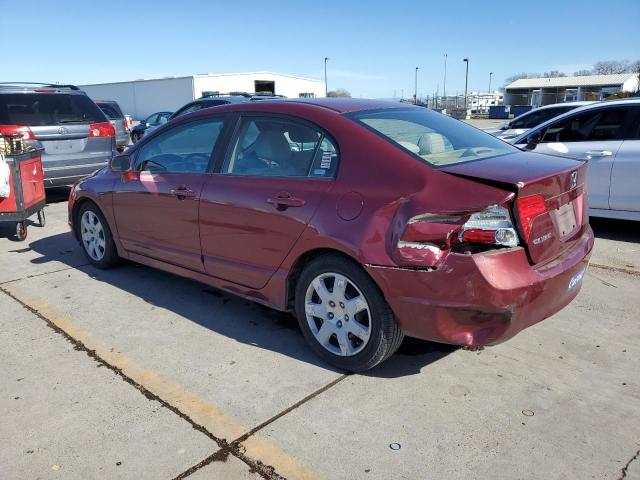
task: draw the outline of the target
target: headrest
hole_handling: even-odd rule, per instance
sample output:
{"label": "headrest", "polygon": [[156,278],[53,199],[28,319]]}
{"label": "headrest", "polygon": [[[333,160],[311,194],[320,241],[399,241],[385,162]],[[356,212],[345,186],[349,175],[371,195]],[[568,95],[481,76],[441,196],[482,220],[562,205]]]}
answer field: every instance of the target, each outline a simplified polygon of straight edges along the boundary
{"label": "headrest", "polygon": [[260,157],[266,160],[272,160],[279,161],[288,159],[291,155],[289,144],[284,136],[283,132],[275,130],[268,130],[260,133],[257,138],[255,144],[255,153]]}
{"label": "headrest", "polygon": [[418,141],[418,145],[420,150],[420,154],[435,154],[444,153],[446,150],[446,145],[445,138],[440,134],[432,132],[422,134]]}
{"label": "headrest", "polygon": [[291,141],[299,143],[310,143],[318,141],[319,135],[317,132],[310,128],[302,126],[292,126],[288,130],[288,135]]}

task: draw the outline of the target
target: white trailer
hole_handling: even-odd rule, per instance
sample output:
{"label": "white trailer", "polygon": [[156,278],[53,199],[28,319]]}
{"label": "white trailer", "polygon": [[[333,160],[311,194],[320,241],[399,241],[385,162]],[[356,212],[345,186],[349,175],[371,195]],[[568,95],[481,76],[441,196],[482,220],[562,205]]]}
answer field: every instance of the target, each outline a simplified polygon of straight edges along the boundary
{"label": "white trailer", "polygon": [[312,98],[325,96],[325,86],[324,81],[270,72],[254,72],[250,73],[220,74],[205,74],[157,79],[143,79],[131,81],[86,85],[79,86],[93,99],[117,101],[124,113],[140,121],[156,111],[175,111],[181,106],[209,92],[229,93],[234,92],[259,93],[268,93],[285,96],[289,98]]}

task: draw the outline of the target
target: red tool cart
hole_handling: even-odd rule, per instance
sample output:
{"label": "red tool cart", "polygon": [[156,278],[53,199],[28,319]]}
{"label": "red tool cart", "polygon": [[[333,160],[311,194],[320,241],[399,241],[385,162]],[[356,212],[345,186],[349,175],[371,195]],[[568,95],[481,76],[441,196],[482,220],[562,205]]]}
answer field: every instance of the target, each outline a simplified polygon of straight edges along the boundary
{"label": "red tool cart", "polygon": [[[9,188],[4,191],[5,196],[0,196],[0,222],[16,222],[16,235],[20,241],[25,240],[27,236],[27,218],[37,213],[40,226],[44,228],[45,222],[44,207],[46,203],[41,160],[41,149],[33,149],[27,146],[17,127],[8,132],[5,127],[0,127],[0,153],[3,157],[8,167],[9,175]],[[6,167],[1,166],[6,171]]]}

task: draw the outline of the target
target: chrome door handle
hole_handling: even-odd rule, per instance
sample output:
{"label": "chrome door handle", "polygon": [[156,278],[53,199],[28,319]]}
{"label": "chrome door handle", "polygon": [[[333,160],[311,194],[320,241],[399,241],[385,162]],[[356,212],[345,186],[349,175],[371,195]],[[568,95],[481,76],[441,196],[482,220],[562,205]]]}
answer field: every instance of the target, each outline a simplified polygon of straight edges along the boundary
{"label": "chrome door handle", "polygon": [[614,154],[610,151],[604,150],[593,150],[589,151],[586,151],[585,154],[588,160],[594,157],[604,157],[611,156]]}
{"label": "chrome door handle", "polygon": [[170,194],[177,197],[182,200],[186,198],[192,198],[196,196],[196,192],[192,190],[188,189],[178,188],[179,189],[174,189],[170,190]]}
{"label": "chrome door handle", "polygon": [[274,197],[267,199],[267,203],[272,204],[276,209],[280,210],[284,210],[289,207],[299,207],[304,206],[306,202],[304,199],[293,197],[289,194],[284,192],[281,192]]}

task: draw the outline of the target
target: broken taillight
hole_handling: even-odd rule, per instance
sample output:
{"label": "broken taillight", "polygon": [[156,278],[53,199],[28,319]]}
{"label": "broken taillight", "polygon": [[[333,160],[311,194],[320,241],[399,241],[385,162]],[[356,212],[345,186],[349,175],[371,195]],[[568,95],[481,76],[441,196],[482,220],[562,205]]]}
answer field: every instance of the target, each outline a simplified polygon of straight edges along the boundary
{"label": "broken taillight", "polygon": [[496,205],[492,205],[479,212],[473,213],[458,232],[457,239],[459,243],[477,243],[492,244],[500,246],[513,247],[518,246],[518,237],[511,219],[508,209],[502,206]]}
{"label": "broken taillight", "polygon": [[496,205],[492,205],[479,212],[470,213],[451,216],[445,216],[428,214],[416,216],[410,219],[397,245],[399,263],[406,265],[425,266],[429,267],[435,266],[443,261],[455,245],[466,244],[477,244],[510,247],[515,247],[520,243],[507,207]]}

